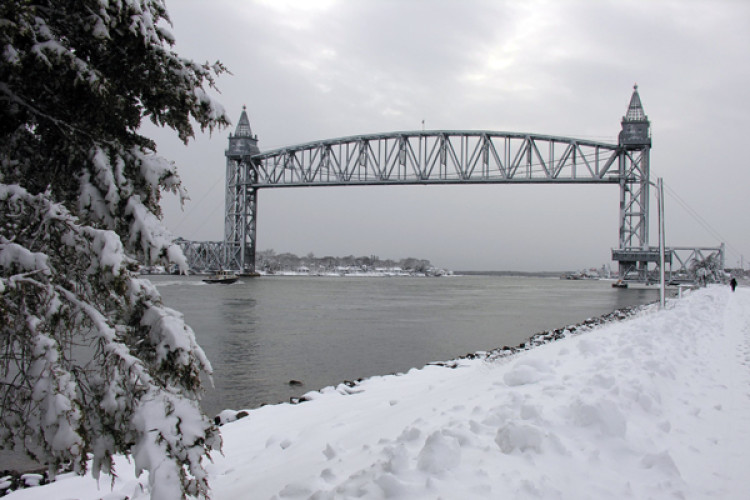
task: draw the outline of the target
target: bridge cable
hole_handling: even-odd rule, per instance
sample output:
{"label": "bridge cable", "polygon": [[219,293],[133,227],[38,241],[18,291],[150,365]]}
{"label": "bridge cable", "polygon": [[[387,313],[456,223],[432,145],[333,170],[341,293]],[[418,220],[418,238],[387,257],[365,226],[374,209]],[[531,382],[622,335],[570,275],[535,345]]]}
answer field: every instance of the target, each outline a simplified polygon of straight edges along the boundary
{"label": "bridge cable", "polygon": [[[178,230],[189,217],[206,199],[213,191],[216,187],[223,179],[220,176],[209,189],[204,194],[183,216],[178,222],[172,230],[172,232],[176,234]],[[210,217],[205,217],[198,229],[202,228]],[[215,213],[216,209],[214,209],[211,214]]]}
{"label": "bridge cable", "polygon": [[685,210],[692,217],[712,236],[720,241],[725,243],[728,248],[737,256],[741,256],[741,252],[736,248],[720,233],[704,218],[694,209],[673,189],[665,183],[664,185],[669,195],[673,197]]}

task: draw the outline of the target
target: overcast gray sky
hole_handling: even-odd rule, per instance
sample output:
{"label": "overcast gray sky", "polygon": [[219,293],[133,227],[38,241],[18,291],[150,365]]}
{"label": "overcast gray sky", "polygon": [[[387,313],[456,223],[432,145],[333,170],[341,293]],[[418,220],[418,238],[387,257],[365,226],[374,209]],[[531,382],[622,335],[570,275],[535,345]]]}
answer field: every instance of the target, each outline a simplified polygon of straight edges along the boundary
{"label": "overcast gray sky", "polygon": [[[746,152],[750,130],[750,1],[680,1],[298,0],[168,0],[177,52],[199,62],[221,60],[233,73],[219,78],[220,100],[235,124],[245,104],[261,150],[310,141],[365,133],[421,129],[423,119],[427,129],[477,129],[540,133],[615,142],[635,83],[652,126],[652,177],[662,176],[666,186],[666,244],[715,246],[727,242],[727,265],[738,265],[742,254],[750,261],[750,166]],[[614,185],[353,187],[260,190],[257,248],[317,255],[377,255],[383,258],[421,257],[451,269],[575,270],[610,263],[610,249],[618,245],[619,189]],[[183,209],[168,195],[163,203],[166,224],[176,235],[198,240],[221,240],[223,235],[225,152],[229,130],[198,137],[186,148],[172,135],[148,126],[143,131],[157,140],[160,154],[175,161],[191,199]],[[651,240],[656,245],[656,214],[653,210]]]}

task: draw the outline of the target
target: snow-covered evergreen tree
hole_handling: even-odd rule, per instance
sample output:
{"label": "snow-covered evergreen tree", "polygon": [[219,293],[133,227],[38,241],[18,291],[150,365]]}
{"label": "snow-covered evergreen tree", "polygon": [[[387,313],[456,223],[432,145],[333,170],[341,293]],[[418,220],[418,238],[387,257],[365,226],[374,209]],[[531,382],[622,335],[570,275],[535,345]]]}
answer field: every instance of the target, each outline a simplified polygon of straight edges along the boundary
{"label": "snow-covered evergreen tree", "polygon": [[137,131],[144,118],[174,130],[185,143],[193,136],[193,122],[203,130],[227,124],[225,112],[205,91],[225,69],[221,64],[198,64],[175,55],[164,0],[3,0],[0,4],[0,399],[0,443],[6,448],[22,449],[54,471],[64,464],[83,474],[90,458],[94,475],[111,471],[113,453],[131,453],[136,469],[149,471],[152,498],[179,498],[188,495],[205,496],[209,489],[202,461],[210,450],[220,445],[219,432],[199,408],[200,373],[211,373],[211,366],[179,313],[164,306],[154,286],[136,276],[137,263],[173,263],[185,268],[184,258],[160,224],[159,197],[163,190],[185,197],[173,164],[155,155],[155,144]]}

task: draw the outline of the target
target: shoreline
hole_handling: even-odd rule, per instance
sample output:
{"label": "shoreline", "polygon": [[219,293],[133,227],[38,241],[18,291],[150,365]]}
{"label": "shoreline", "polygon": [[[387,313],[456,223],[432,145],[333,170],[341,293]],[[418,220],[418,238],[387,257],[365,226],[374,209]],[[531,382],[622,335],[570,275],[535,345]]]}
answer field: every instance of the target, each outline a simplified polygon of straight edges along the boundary
{"label": "shoreline", "polygon": [[[494,360],[506,357],[575,335],[580,335],[602,325],[617,321],[622,321],[655,304],[651,303],[616,309],[600,316],[587,319],[578,323],[532,334],[527,340],[514,346],[504,346],[465,354],[449,360],[429,362],[417,370],[430,366],[438,366],[452,369],[457,367],[460,360],[467,359],[477,359]],[[306,392],[298,397],[291,396],[289,401],[281,401],[238,410],[224,409],[214,416],[207,415],[219,426],[241,419],[251,411],[267,406],[290,404],[294,405],[313,400],[308,394],[320,393],[326,389],[333,388],[342,394],[357,394],[356,386],[370,378],[383,376],[388,374],[381,374],[372,376],[343,381],[338,384]],[[14,491],[49,483],[49,474],[44,466],[30,466],[26,468],[0,470],[0,494],[13,486]],[[403,372],[389,374],[398,376],[406,374]],[[57,474],[65,474],[71,471],[61,470]],[[2,450],[7,453],[15,452]]]}
{"label": "shoreline", "polygon": [[[419,370],[429,366],[435,366],[453,369],[458,367],[460,361],[466,359],[472,360],[481,359],[492,361],[536,348],[536,347],[591,331],[597,327],[631,318],[640,312],[655,306],[657,301],[645,304],[620,308],[596,317],[588,318],[578,323],[540,332],[533,334],[525,341],[515,346],[505,346],[469,353],[444,361],[432,361],[419,368],[414,366],[409,371],[415,369]],[[262,404],[256,407],[240,409],[241,410],[225,409],[214,416],[214,422],[220,426],[244,418],[251,411],[267,406],[290,404],[295,405],[313,400],[312,395],[321,393],[331,389],[345,395],[357,393],[356,387],[369,379],[388,375],[397,376],[405,375],[405,371],[396,373],[382,374],[342,381],[335,385],[328,386],[315,390],[310,390],[299,396],[291,396],[288,401]]]}

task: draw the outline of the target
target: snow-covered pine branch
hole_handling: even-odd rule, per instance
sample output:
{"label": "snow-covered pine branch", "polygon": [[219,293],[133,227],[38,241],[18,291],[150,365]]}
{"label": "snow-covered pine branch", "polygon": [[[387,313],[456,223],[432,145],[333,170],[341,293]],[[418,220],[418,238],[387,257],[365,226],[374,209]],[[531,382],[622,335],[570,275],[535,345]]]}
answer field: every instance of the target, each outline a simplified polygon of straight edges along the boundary
{"label": "snow-covered pine branch", "polygon": [[[187,264],[178,246],[172,243],[174,237],[165,230],[158,217],[158,213],[150,207],[158,206],[161,190],[173,192],[183,200],[188,196],[181,184],[174,165],[164,159],[153,154],[147,154],[137,148],[127,152],[107,154],[103,149],[98,147],[91,152],[91,166],[80,174],[80,191],[77,207],[79,217],[94,224],[111,229],[127,237],[124,241],[129,250],[140,262],[148,264],[165,259],[176,264],[183,271],[187,270]],[[123,171],[127,168],[136,168],[139,179],[135,181]]]}
{"label": "snow-covered pine branch", "polygon": [[164,191],[186,198],[174,165],[156,154],[154,142],[138,133],[144,118],[173,129],[185,143],[194,135],[193,124],[209,130],[228,124],[223,108],[207,92],[226,69],[220,62],[199,64],[173,53],[168,14],[163,0],[83,0],[76,2],[6,0],[0,4],[0,331],[1,409],[0,445],[24,450],[54,471],[64,463],[83,473],[91,453],[93,473],[109,472],[113,453],[131,453],[137,470],[149,470],[152,498],[176,498],[209,493],[201,461],[219,442],[217,430],[200,411],[201,373],[211,373],[210,365],[179,313],[163,306],[153,285],[135,276],[137,263],[172,263],[185,268],[184,256],[160,223],[159,198]]}
{"label": "snow-covered pine branch", "polygon": [[[0,220],[4,220],[0,240],[0,362],[2,410],[2,439],[22,448],[33,458],[50,463],[50,472],[71,463],[78,472],[86,469],[86,453],[93,453],[93,473],[110,472],[112,454],[133,452],[136,468],[151,471],[154,498],[180,498],[182,484],[188,494],[206,494],[208,485],[200,457],[220,443],[219,434],[197,406],[201,372],[211,373],[211,366],[179,313],[163,306],[151,282],[133,278],[134,261],[125,255],[116,233],[79,225],[62,205],[51,202],[44,194],[32,195],[17,185],[0,187]],[[159,488],[169,488],[167,495],[159,497]]]}

